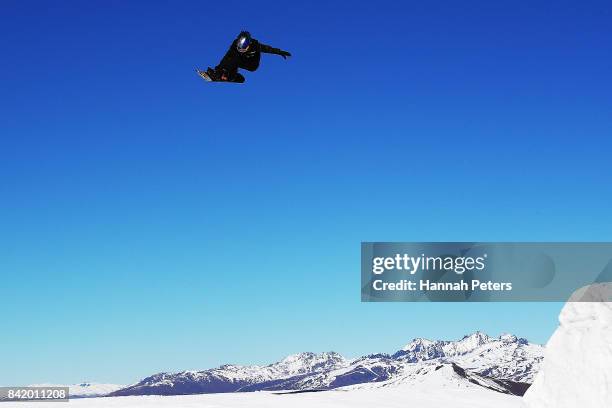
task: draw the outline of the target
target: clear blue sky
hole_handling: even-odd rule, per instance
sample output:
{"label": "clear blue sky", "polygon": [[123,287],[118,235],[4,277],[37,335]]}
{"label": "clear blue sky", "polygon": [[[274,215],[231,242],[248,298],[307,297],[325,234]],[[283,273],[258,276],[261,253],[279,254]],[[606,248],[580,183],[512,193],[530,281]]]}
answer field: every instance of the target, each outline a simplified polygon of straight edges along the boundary
{"label": "clear blue sky", "polygon": [[[0,384],[94,381],[128,383],[158,371],[206,368],[223,363],[269,363],[293,352],[335,350],[350,356],[397,349],[414,337],[455,338],[478,329],[497,335],[506,331],[544,343],[556,326],[560,304],[360,304],[360,241],[610,240],[612,100],[612,18],[610,2],[420,1],[421,2],[251,2],[247,4],[212,2],[49,2],[3,1],[0,17],[0,177],[0,308],[3,320],[0,348]],[[264,55],[261,67],[243,86],[205,83],[192,70],[216,63],[236,33],[245,27],[263,42],[292,51],[292,60]]]}

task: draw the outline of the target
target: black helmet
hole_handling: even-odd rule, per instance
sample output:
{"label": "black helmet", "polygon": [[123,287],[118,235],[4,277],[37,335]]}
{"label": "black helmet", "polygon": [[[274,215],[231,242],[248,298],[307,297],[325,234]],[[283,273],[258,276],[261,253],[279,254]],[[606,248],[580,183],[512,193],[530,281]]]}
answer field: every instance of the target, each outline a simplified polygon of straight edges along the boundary
{"label": "black helmet", "polygon": [[247,31],[242,31],[237,38],[236,46],[238,51],[242,53],[246,52],[246,51],[251,43],[252,39],[250,33]]}

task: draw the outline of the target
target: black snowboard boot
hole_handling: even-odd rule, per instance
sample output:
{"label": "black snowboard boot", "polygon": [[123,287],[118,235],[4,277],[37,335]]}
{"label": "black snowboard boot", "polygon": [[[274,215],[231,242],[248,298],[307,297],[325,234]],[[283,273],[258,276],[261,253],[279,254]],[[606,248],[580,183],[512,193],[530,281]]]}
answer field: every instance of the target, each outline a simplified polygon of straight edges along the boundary
{"label": "black snowboard boot", "polygon": [[216,71],[210,67],[208,67],[206,71],[206,73],[213,81],[217,81],[220,80],[218,76]]}

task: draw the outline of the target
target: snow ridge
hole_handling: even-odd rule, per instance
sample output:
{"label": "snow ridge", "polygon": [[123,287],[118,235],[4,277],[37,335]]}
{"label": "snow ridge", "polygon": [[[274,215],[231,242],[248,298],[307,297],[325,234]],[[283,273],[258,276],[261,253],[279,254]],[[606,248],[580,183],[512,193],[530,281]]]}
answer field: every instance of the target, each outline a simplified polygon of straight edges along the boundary
{"label": "snow ridge", "polygon": [[559,317],[559,326],[547,344],[544,363],[540,372],[524,399],[529,408],[593,408],[612,407],[612,283],[598,283],[579,289],[564,307]]}

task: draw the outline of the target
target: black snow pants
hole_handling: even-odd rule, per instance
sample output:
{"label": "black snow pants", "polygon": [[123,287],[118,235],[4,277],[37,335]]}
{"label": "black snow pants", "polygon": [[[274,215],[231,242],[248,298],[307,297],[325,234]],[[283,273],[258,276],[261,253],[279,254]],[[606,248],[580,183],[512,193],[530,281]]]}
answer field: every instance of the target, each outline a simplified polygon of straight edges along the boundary
{"label": "black snow pants", "polygon": [[[253,72],[257,70],[259,66],[261,54],[257,52],[257,54],[250,58],[241,60],[238,65],[238,68],[247,70]],[[245,82],[245,77],[236,70],[229,73],[229,81],[241,83]]]}

